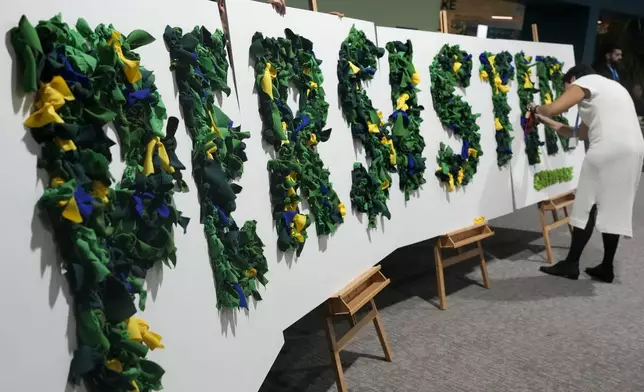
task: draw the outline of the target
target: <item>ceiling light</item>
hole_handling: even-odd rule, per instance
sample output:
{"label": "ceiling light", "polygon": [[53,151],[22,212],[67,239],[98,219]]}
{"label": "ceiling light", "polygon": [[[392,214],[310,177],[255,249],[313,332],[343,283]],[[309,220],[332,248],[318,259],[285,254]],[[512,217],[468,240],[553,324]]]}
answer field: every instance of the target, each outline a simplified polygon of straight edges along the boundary
{"label": "ceiling light", "polygon": [[599,25],[601,25],[603,22],[600,20],[598,20],[597,23]]}
{"label": "ceiling light", "polygon": [[499,20],[513,20],[513,16],[498,16],[494,15],[496,16],[491,16],[492,19]]}

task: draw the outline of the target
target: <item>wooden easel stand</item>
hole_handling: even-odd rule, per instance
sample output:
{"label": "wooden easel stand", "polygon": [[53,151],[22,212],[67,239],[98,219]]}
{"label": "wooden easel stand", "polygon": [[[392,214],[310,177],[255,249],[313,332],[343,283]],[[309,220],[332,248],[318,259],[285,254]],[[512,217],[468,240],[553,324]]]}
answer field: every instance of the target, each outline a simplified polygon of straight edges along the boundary
{"label": "wooden easel stand", "polygon": [[[326,332],[335,372],[338,392],[346,392],[347,390],[340,357],[340,353],[362,328],[371,322],[373,322],[387,361],[392,362],[391,350],[384,330],[382,321],[373,298],[391,282],[380,271],[381,267],[377,266],[369,269],[333,297],[329,298],[328,302],[329,314],[326,319]],[[338,340],[336,336],[333,321],[334,317],[340,317],[347,318],[351,327],[345,335]],[[371,309],[359,322],[355,314],[367,304],[371,304]]]}
{"label": "wooden easel stand", "polygon": [[[477,256],[480,258],[480,266],[482,274],[484,287],[490,289],[490,283],[487,271],[486,262],[481,241],[494,235],[494,233],[487,223],[481,223],[468,228],[462,229],[445,235],[437,239],[434,249],[435,262],[436,266],[437,286],[441,310],[446,310],[447,306],[446,301],[444,274],[444,268],[449,266]],[[453,256],[443,259],[441,251],[445,249],[457,249],[458,255]],[[472,244],[476,244],[475,248],[469,250],[463,253],[463,248]]]}
{"label": "wooden easel stand", "polygon": [[[538,203],[538,207],[547,256],[547,262],[552,265],[553,261],[552,250],[549,235],[550,231],[567,224],[571,233],[572,233],[573,229],[569,222],[570,218],[569,217],[568,207],[574,203],[575,199],[574,193],[572,191]],[[549,211],[552,213],[553,223],[548,223],[546,212]],[[565,218],[559,219],[558,210],[563,210]]]}

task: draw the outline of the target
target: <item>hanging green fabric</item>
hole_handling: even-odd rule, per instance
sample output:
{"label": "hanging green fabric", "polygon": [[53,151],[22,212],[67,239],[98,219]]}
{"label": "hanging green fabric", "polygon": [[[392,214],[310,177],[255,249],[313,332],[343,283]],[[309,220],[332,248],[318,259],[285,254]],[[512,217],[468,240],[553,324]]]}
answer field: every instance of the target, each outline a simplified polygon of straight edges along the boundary
{"label": "hanging green fabric", "polygon": [[430,68],[432,86],[431,91],[434,107],[443,126],[451,131],[462,139],[463,143],[461,153],[456,153],[448,146],[441,142],[439,153],[437,158],[438,168],[435,173],[437,177],[447,188],[449,192],[455,191],[456,187],[468,185],[477,171],[479,160],[483,154],[481,150],[479,128],[476,121],[481,114],[473,114],[471,106],[461,96],[456,94],[456,87],[469,88],[472,70],[472,55],[460,49],[458,45],[453,46],[446,44],[435,58]]}
{"label": "hanging green fabric", "polygon": [[532,70],[531,68],[532,56],[526,56],[523,51],[515,55],[515,63],[517,70],[518,92],[521,110],[521,124],[524,134],[525,146],[525,152],[527,156],[529,165],[533,165],[541,163],[540,148],[544,144],[540,139],[537,127],[534,124],[531,113],[527,111],[528,104],[534,101],[533,95],[540,90],[535,89],[532,79]]}
{"label": "hanging green fabric", "polygon": [[[146,32],[137,29],[125,38],[112,26],[100,25],[93,31],[84,19],[79,19],[75,29],[68,26],[59,15],[32,26],[24,15],[10,34],[20,65],[24,91],[37,92],[33,113],[24,122],[42,149],[37,165],[48,173],[49,182],[38,204],[49,218],[74,300],[78,346],[71,364],[69,380],[77,385],[83,378],[88,389],[119,392],[160,390],[164,369],[145,358],[149,349],[162,348],[161,339],[136,313],[144,310],[147,295],[143,285],[147,271],[160,261],[174,265],[176,261],[173,226],[180,225],[185,229],[188,221],[174,206],[173,193],[187,189],[181,173],[184,167],[175,154],[178,119],[171,117],[164,132],[165,108],[155,85],[153,73],[140,66],[140,57],[132,50],[155,40]],[[126,165],[121,183],[115,184],[108,168],[112,158],[109,149],[114,144],[103,130],[110,121],[115,125]]]}
{"label": "hanging green fabric", "polygon": [[511,147],[513,139],[511,133],[513,130],[509,117],[511,109],[508,103],[507,95],[510,90],[509,82],[513,80],[515,75],[515,70],[512,64],[512,56],[509,52],[505,51],[494,55],[489,52],[482,53],[479,58],[481,65],[479,73],[481,80],[490,82],[492,90],[492,97],[494,114],[495,136],[497,143],[497,161],[498,167],[502,167],[508,164],[512,159],[513,154]]}
{"label": "hanging green fabric", "polygon": [[[330,174],[317,152],[316,144],[328,141],[332,129],[325,129],[328,112],[328,104],[325,100],[324,79],[320,68],[321,60],[315,57],[312,42],[286,29],[286,38],[268,38],[258,32],[254,34],[249,52],[254,63],[260,115],[264,126],[262,133],[263,139],[274,147],[278,157],[269,161],[270,191],[274,219],[278,234],[278,248],[282,251],[295,250],[298,256],[303,249],[307,236],[307,228],[313,219],[318,236],[332,234],[344,220],[345,208],[333,188],[329,178]],[[288,91],[291,82],[299,91],[299,107],[295,116],[287,103]],[[299,202],[306,199],[313,217],[300,212]]]}
{"label": "hanging green fabric", "polygon": [[233,182],[242,176],[244,163],[247,159],[244,140],[250,137],[250,133],[241,131],[215,103],[215,94],[223,92],[228,96],[231,91],[227,84],[229,65],[226,56],[226,38],[220,29],[211,34],[205,27],[197,27],[184,35],[181,28],[167,26],[163,36],[171,58],[171,69],[174,73],[185,122],[193,142],[192,165],[194,178],[198,188],[201,205],[201,220],[208,243],[209,255],[215,281],[218,308],[248,308],[248,296],[261,301],[257,286],[266,284],[267,262],[263,252],[264,245],[256,233],[256,221],[246,221],[240,230],[231,214],[236,210],[235,200],[242,187]]}
{"label": "hanging green fabric", "polygon": [[409,39],[406,43],[396,41],[387,43],[386,48],[389,53],[389,59],[391,94],[394,110],[388,121],[392,124],[392,139],[400,181],[400,188],[405,194],[405,199],[409,200],[411,192],[418,190],[426,181],[424,175],[426,167],[425,163],[426,159],[422,155],[425,145],[424,139],[420,134],[420,125],[423,121],[420,115],[424,107],[418,104],[417,94],[420,90],[416,88],[420,82],[420,76],[413,63],[413,46]]}
{"label": "hanging green fabric", "polygon": [[364,82],[373,79],[378,67],[378,59],[384,55],[384,49],[378,47],[366,37],[363,31],[356,29],[354,25],[341,46],[337,68],[338,82],[338,92],[344,117],[351,128],[352,136],[361,143],[365,150],[369,167],[367,171],[359,162],[354,165],[351,198],[352,207],[360,212],[368,214],[369,228],[376,228],[376,217],[380,215],[390,218],[387,202],[392,181],[390,172],[395,172],[398,159],[393,141],[390,135],[391,123],[384,121],[382,112],[375,109],[363,86]]}

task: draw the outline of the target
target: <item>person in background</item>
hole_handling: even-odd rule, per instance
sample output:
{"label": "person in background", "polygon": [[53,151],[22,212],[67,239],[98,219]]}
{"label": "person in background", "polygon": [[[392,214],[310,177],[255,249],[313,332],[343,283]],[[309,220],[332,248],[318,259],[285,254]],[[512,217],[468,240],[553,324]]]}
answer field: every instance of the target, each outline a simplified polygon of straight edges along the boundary
{"label": "person in background", "polygon": [[[589,147],[583,162],[570,224],[574,227],[570,249],[566,259],[553,266],[541,267],[542,272],[575,280],[579,278],[579,263],[582,252],[590,238],[595,227],[602,233],[604,248],[603,262],[596,267],[586,269],[586,273],[596,279],[610,283],[614,280],[613,262],[620,236],[632,237],[633,209],[644,160],[644,139],[641,132],[634,104],[628,91],[617,82],[597,75],[590,66],[578,65],[569,70],[564,77],[566,89],[563,95],[551,104],[540,106],[531,104],[527,107],[543,122],[551,126],[564,137],[589,138]],[[581,122],[573,128],[550,119],[568,110],[578,104]]]}
{"label": "person in background", "polygon": [[632,90],[632,94],[635,105],[637,115],[640,119],[640,123],[644,117],[644,101],[643,97],[644,91],[641,84],[634,84]]}
{"label": "person in background", "polygon": [[604,53],[605,61],[597,66],[597,70],[599,74],[605,77],[613,80],[623,84],[623,80],[620,78],[619,69],[621,62],[623,58],[623,52],[620,46],[615,45],[611,45],[606,48]]}

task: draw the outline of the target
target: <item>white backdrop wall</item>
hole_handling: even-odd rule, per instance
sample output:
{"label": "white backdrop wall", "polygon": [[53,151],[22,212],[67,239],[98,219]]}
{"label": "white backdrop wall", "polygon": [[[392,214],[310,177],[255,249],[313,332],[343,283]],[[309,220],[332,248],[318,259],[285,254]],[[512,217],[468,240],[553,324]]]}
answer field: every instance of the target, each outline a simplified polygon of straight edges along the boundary
{"label": "white backdrop wall", "polygon": [[[192,192],[175,196],[177,207],[193,219],[186,235],[175,233],[178,263],[175,270],[156,268],[149,274],[148,287],[151,293],[146,311],[141,314],[162,337],[167,349],[150,352],[150,357],[166,369],[165,391],[216,390],[257,391],[283,343],[282,331],[368,267],[377,263],[395,249],[472,223],[473,218],[482,215],[489,219],[512,212],[512,193],[509,170],[496,168],[490,88],[477,80],[476,71],[465,94],[477,113],[484,114],[479,120],[485,154],[471,186],[448,196],[431,173],[440,141],[460,149],[460,141],[450,139],[432,109],[429,82],[429,64],[444,42],[459,43],[476,59],[479,53],[505,44],[510,51],[528,48],[536,54],[550,54],[569,62],[573,50],[568,47],[484,40],[378,27],[380,47],[390,40],[414,40],[415,64],[422,77],[420,100],[425,107],[422,132],[427,144],[425,156],[428,160],[427,185],[406,204],[395,174],[389,203],[393,220],[380,221],[376,230],[366,231],[366,218],[349,213],[344,224],[329,238],[316,239],[314,226],[309,229],[309,240],[299,260],[277,252],[268,194],[267,153],[260,139],[261,126],[254,89],[255,76],[247,53],[255,30],[267,36],[282,36],[287,27],[313,41],[316,55],[323,60],[324,85],[330,106],[328,126],[334,129],[330,141],[319,145],[319,153],[330,170],[335,189],[346,206],[350,206],[351,168],[356,160],[364,162],[364,154],[356,150],[338,104],[336,68],[340,46],[354,23],[376,42],[376,29],[373,23],[290,9],[286,17],[279,17],[267,4],[238,0],[229,2],[229,15],[237,85],[230,97],[222,97],[223,108],[234,121],[252,134],[247,150],[248,156],[235,218],[240,223],[247,219],[258,220],[258,233],[266,244],[270,284],[261,291],[264,301],[251,304],[250,311],[218,312],[203,227],[198,223],[199,207],[196,190],[191,175],[191,142],[181,121],[177,136],[179,157],[187,167],[185,178]],[[65,381],[76,338],[69,294],[57,260],[55,246],[34,208],[43,188],[35,163],[39,149],[22,124],[33,98],[16,96],[17,69],[9,54],[13,53],[8,37],[0,66],[0,112],[5,121],[4,150],[0,162],[11,170],[1,206],[4,240],[0,245],[6,269],[0,277],[1,310],[14,322],[5,321],[0,327],[0,363],[6,376],[0,378],[0,390],[53,391],[71,390]],[[26,0],[9,4],[0,18],[5,33],[15,26],[23,13],[35,24],[62,11],[64,20],[72,26],[80,16],[93,25],[112,22],[124,35],[135,29],[144,29],[157,38],[156,43],[138,49],[142,65],[155,72],[157,85],[170,115],[181,117],[168,55],[162,36],[166,24],[190,30],[196,25],[204,25],[213,32],[220,24],[216,3],[205,0],[172,1],[130,0],[126,9],[76,0],[55,3],[42,0]],[[388,115],[391,111],[387,56],[380,60],[380,70],[368,89],[375,106]],[[124,165],[115,161],[110,169],[118,179]],[[540,195],[533,195],[523,203],[534,203]],[[515,145],[515,158],[523,150]],[[512,168],[522,167],[519,157]],[[520,191],[515,177],[515,194]],[[228,84],[234,88],[231,72]],[[117,145],[112,154],[119,157]],[[292,95],[291,108],[297,107]]]}

